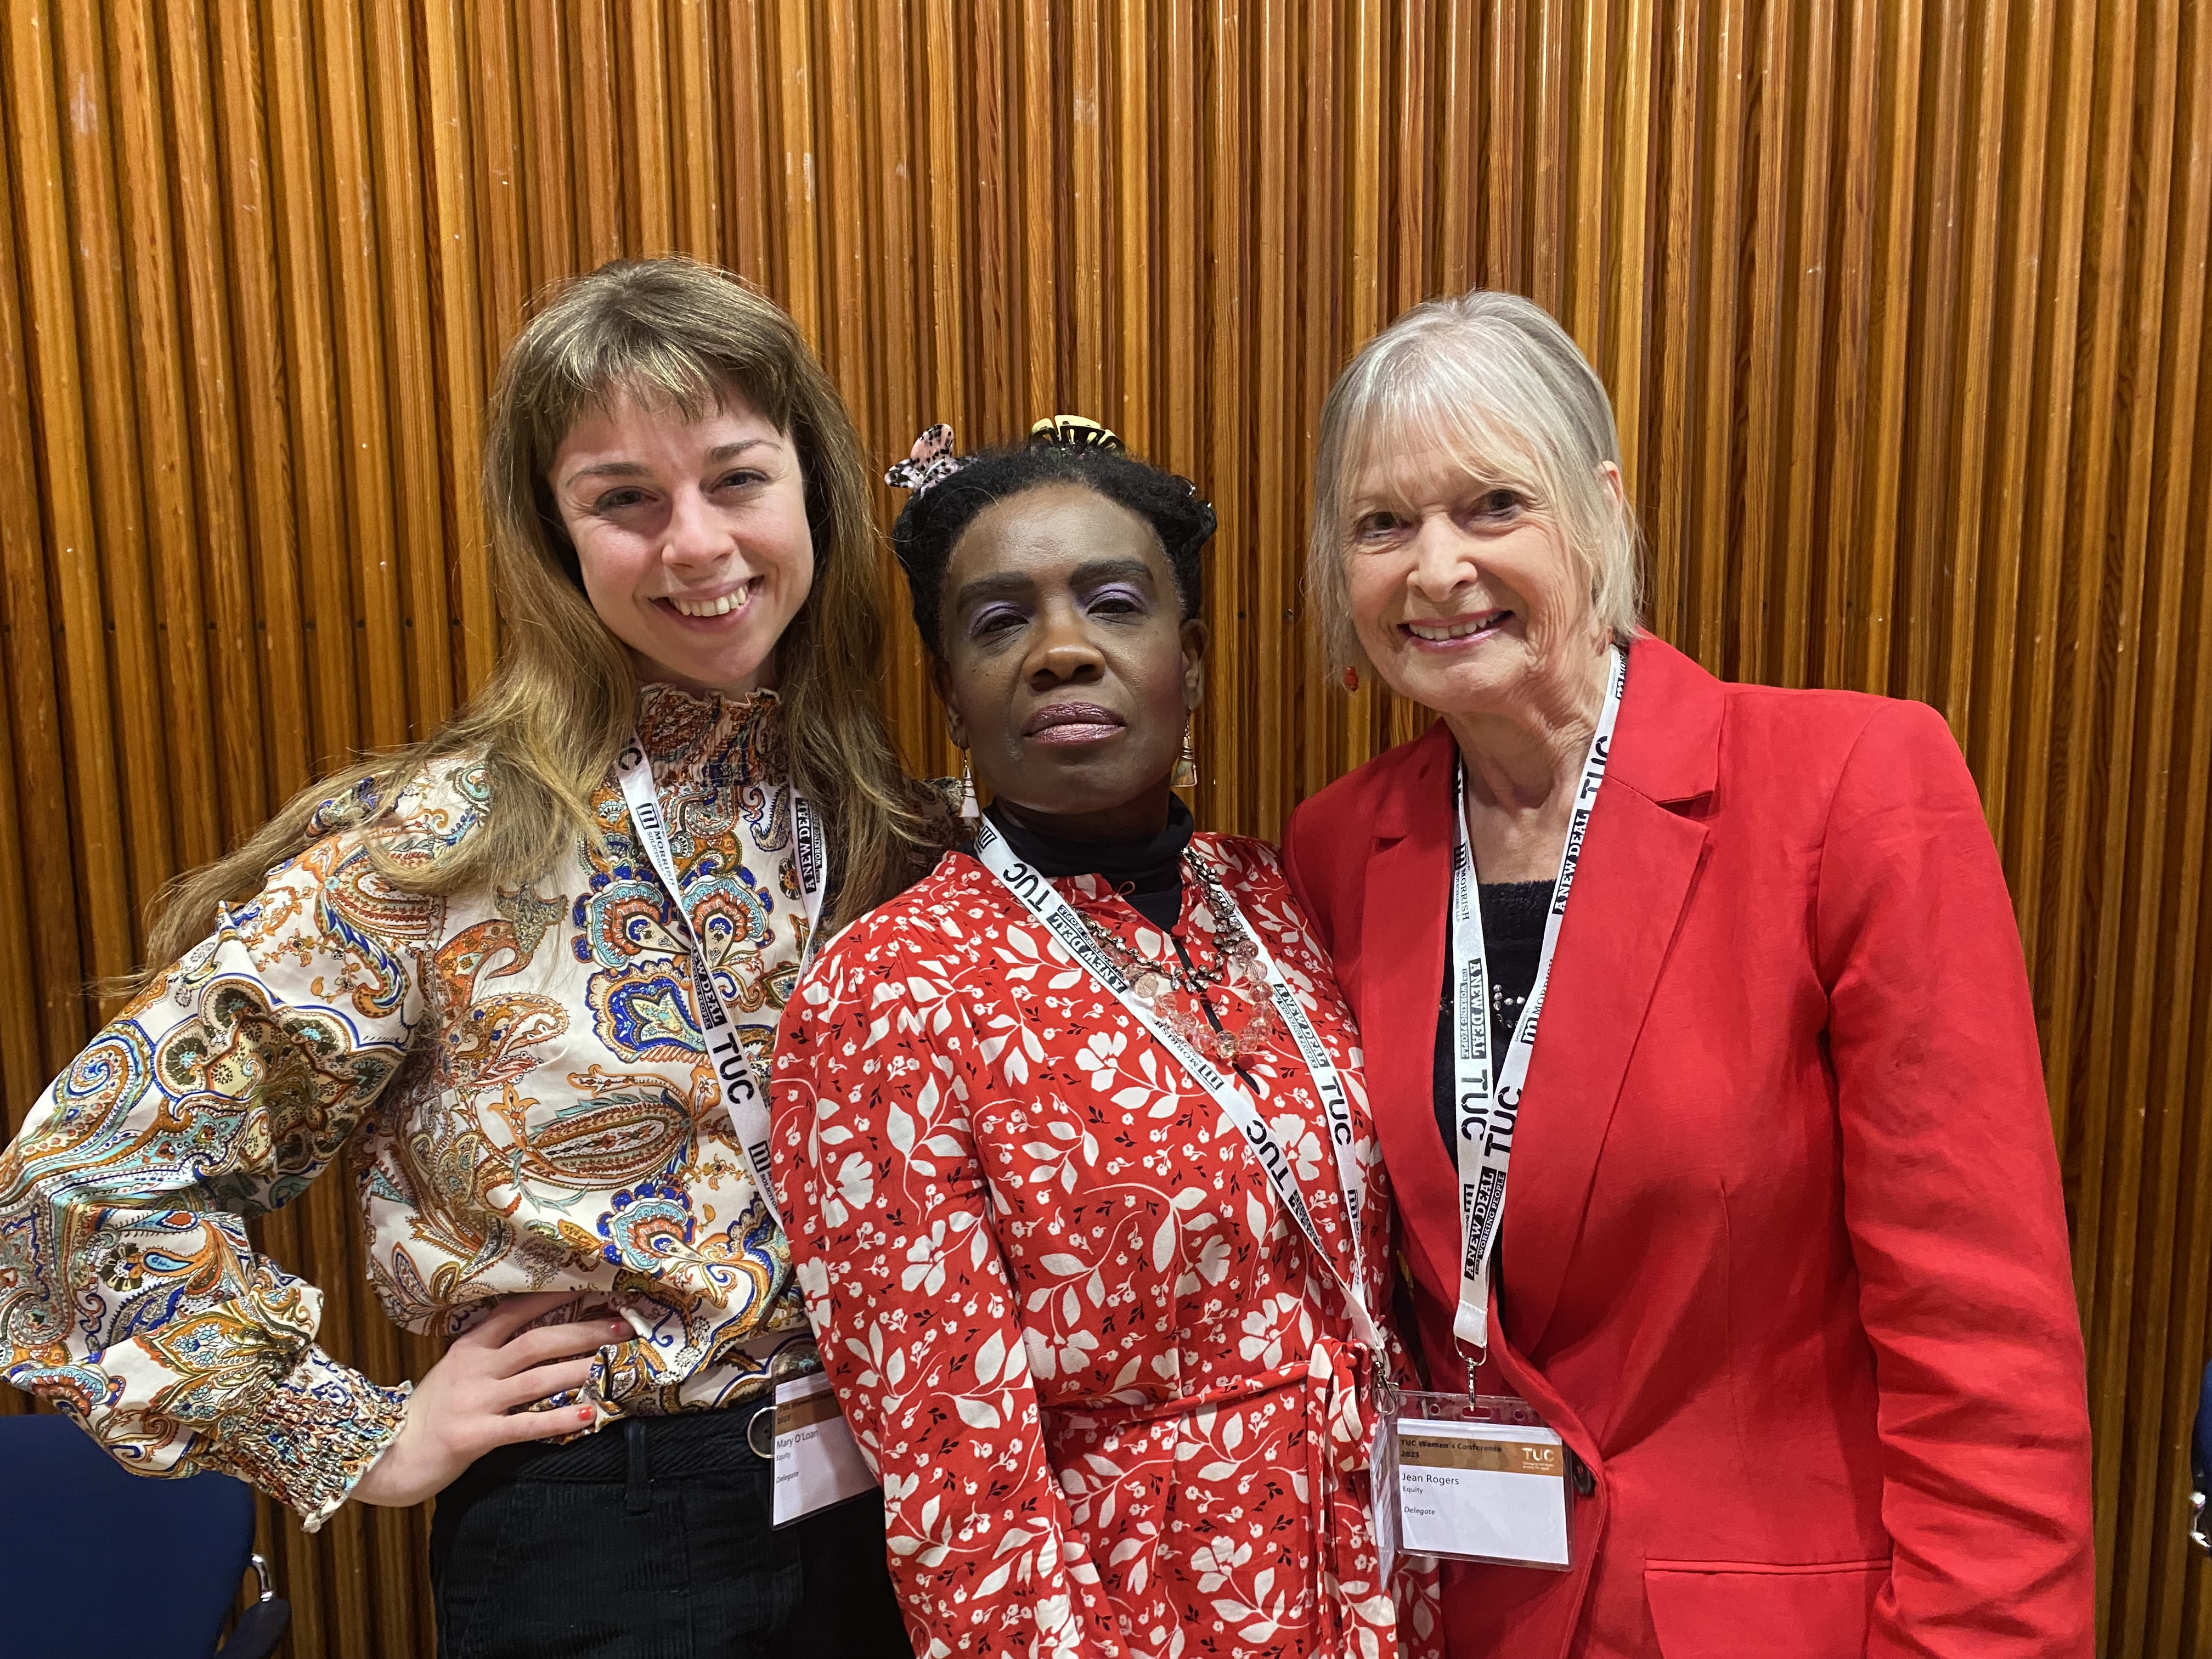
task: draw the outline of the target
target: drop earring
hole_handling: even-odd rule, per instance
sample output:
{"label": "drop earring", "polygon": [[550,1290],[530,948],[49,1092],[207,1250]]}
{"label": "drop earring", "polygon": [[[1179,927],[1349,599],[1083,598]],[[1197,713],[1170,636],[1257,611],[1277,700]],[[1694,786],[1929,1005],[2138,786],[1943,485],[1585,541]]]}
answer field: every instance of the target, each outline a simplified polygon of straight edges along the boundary
{"label": "drop earring", "polygon": [[1342,684],[1347,692],[1357,692],[1359,684],[1359,677],[1356,666],[1346,666],[1342,678]]}
{"label": "drop earring", "polygon": [[1184,742],[1172,777],[1172,787],[1177,788],[1194,787],[1198,781],[1191,720],[1187,720]]}
{"label": "drop earring", "polygon": [[979,823],[981,816],[974,785],[968,753],[963,748],[961,781],[961,797],[957,815],[963,824],[973,825]]}

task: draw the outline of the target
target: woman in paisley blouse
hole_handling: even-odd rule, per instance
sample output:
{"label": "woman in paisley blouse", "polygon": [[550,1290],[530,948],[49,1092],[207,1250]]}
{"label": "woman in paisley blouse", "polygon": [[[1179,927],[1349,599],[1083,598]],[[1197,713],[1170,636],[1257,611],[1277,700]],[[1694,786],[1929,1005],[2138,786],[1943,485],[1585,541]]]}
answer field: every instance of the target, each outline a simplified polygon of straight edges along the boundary
{"label": "woman in paisley blouse", "polygon": [[[777,1046],[773,1148],[798,1273],[844,1413],[884,1482],[894,1579],[920,1654],[1375,1656],[1420,1650],[1430,1608],[1395,1609],[1369,1516],[1368,1455],[1391,1209],[1368,1123],[1352,1026],[1271,849],[1247,838],[1200,833],[1170,787],[1200,684],[1200,553],[1215,520],[1188,484],[1128,459],[1102,428],[1059,416],[1020,448],[961,460],[935,428],[890,479],[915,489],[893,533],[953,738],[994,798],[966,850],[841,936],[799,981]],[[1246,1138],[1280,1158],[1273,1184]]]}
{"label": "woman in paisley blouse", "polygon": [[[485,689],[429,740],[318,784],[236,854],[180,883],[150,940],[160,970],[58,1080],[0,1161],[0,1353],[11,1380],[70,1413],[128,1467],[153,1474],[227,1470],[289,1504],[312,1531],[349,1499],[406,1506],[441,1493],[431,1540],[441,1650],[449,1655],[903,1651],[872,1505],[848,1506],[770,1533],[764,1406],[774,1379],[814,1364],[782,1237],[757,1193],[702,1035],[727,1029],[692,971],[697,948],[738,1040],[761,1063],[810,941],[888,897],[926,865],[929,824],[896,765],[871,688],[884,626],[859,445],[845,410],[787,316],[720,270],[666,259],[605,266],[553,297],[507,353],[489,410],[484,488],[508,649]],[[350,1152],[373,1285],[395,1322],[455,1340],[413,1388],[376,1383],[317,1345],[319,1293],[255,1249],[246,1228]],[[664,883],[639,818],[665,824]],[[823,894],[808,833],[818,823],[830,873]]]}

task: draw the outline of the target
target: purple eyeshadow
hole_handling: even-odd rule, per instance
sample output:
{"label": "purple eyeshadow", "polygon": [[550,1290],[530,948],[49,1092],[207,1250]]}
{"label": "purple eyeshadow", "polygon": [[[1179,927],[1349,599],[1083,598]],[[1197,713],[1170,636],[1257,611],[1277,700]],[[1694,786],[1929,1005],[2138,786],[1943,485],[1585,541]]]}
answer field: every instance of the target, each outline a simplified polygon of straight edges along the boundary
{"label": "purple eyeshadow", "polygon": [[1003,604],[985,605],[969,617],[966,630],[968,638],[975,638],[991,623],[1002,617],[1019,620],[1022,613],[1014,606]]}

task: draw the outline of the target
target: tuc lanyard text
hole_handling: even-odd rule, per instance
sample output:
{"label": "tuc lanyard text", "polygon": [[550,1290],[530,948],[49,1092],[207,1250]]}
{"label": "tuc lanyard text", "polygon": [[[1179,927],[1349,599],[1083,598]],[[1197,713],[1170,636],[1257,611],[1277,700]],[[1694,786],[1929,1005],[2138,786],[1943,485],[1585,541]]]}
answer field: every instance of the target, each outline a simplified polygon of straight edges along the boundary
{"label": "tuc lanyard text", "polygon": [[1609,758],[1613,732],[1625,690],[1627,653],[1613,649],[1604,702],[1581,773],[1531,990],[1500,1064],[1492,1066],[1488,964],[1467,822],[1464,763],[1455,768],[1450,938],[1453,994],[1456,1144],[1463,1247],[1459,1296],[1453,1328],[1455,1339],[1484,1358],[1487,1350],[1491,1265],[1504,1212],[1513,1136],[1540,1012],[1576,867]]}
{"label": "tuc lanyard text", "polygon": [[1208,1093],[1238,1130],[1283,1206],[1298,1224],[1322,1265],[1344,1293],[1355,1334],[1380,1368],[1386,1351],[1359,1288],[1364,1283],[1359,1231],[1367,1185],[1357,1156],[1348,1094],[1319,1036],[1272,957],[1218,882],[1209,883],[1208,902],[1226,909],[1218,921],[1250,939],[1275,1010],[1293,1036],[1329,1120],[1330,1134],[1354,1261],[1352,1282],[1346,1283],[1324,1246],[1291,1170],[1291,1162],[1241,1079],[1212,1062],[1134,997],[1125,975],[1091,935],[1081,917],[1042,875],[1018,860],[988,818],[977,824],[975,855],[1051,933],[1071,956],[1122,1004]]}
{"label": "tuc lanyard text", "polygon": [[[757,1191],[780,1229],[782,1224],[772,1178],[770,1115],[763,1086],[740,1041],[685,905],[670,847],[659,791],[641,743],[634,738],[618,760],[618,775],[631,819],[653,868],[675,908],[680,929],[694,951],[693,981],[701,1034],[731,1123],[751,1170]],[[815,944],[826,877],[826,852],[812,809],[794,785],[787,785],[792,812],[793,835],[808,928],[808,953]]]}

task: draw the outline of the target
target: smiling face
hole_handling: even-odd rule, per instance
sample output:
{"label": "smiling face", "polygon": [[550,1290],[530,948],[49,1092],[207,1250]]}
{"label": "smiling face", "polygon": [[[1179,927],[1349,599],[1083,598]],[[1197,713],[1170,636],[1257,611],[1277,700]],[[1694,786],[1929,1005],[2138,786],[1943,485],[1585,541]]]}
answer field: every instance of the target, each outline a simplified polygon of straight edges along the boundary
{"label": "smiling face", "polygon": [[1203,623],[1182,619],[1176,583],[1158,537],[1143,517],[1080,484],[1054,484],[1024,491],[978,513],[953,548],[943,577],[943,658],[934,669],[953,741],[969,750],[979,780],[1036,827],[1093,840],[1146,834],[1164,822],[1170,785],[1188,714],[1200,702],[1199,667],[1206,636]]}
{"label": "smiling face", "polygon": [[629,650],[641,676],[695,690],[742,695],[773,682],[775,644],[812,589],[814,559],[799,455],[791,440],[733,392],[725,391],[720,407],[694,422],[671,404],[642,404],[624,393],[578,420],[556,452],[548,476],[556,508],[578,556],[585,591],[597,615]]}
{"label": "smiling face", "polygon": [[1344,573],[1355,632],[1369,659],[1393,691],[1450,717],[1510,713],[1518,705],[1574,702],[1587,685],[1608,637],[1595,613],[1588,574],[1566,546],[1555,521],[1522,489],[1480,478],[1443,443],[1416,440],[1379,451],[1352,489]]}

